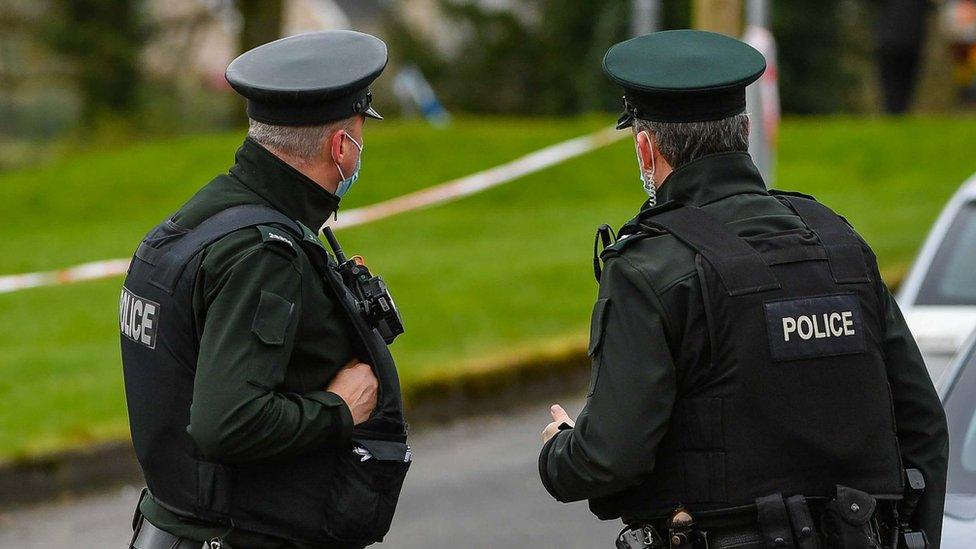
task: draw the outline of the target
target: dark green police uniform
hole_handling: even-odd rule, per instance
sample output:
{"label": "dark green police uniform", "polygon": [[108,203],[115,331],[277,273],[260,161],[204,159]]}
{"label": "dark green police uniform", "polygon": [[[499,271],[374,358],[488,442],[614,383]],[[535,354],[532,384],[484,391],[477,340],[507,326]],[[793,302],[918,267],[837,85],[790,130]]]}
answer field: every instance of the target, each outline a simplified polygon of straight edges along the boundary
{"label": "dark green police uniform", "polygon": [[[266,231],[255,227],[235,232],[209,247],[201,264],[193,297],[193,314],[205,337],[201,338],[188,433],[209,459],[232,463],[261,462],[326,448],[334,442],[348,438],[353,426],[349,410],[340,397],[325,390],[331,378],[354,357],[352,329],[342,320],[335,298],[323,286],[307,256],[291,250],[295,237],[278,229],[271,238]],[[234,167],[208,184],[172,217],[172,223],[190,229],[222,210],[242,204],[266,204],[310,227],[320,227],[335,211],[340,200],[248,138],[238,152]],[[221,537],[233,547],[294,547],[280,539],[208,524],[172,513],[147,494],[139,507],[148,521],[175,535],[200,540]],[[261,293],[272,293],[295,306],[287,319],[257,318]],[[270,330],[258,335],[252,328],[256,321],[265,321]],[[266,345],[261,337],[281,340],[279,345]],[[292,241],[284,245],[276,237]],[[263,314],[274,315],[273,308]]]}
{"label": "dark green police uniform", "polygon": [[[149,485],[138,506],[132,548],[197,547],[216,538],[225,547],[267,548],[360,547],[381,539],[387,531],[410,457],[395,367],[382,339],[359,315],[358,305],[316,236],[319,228],[336,212],[340,199],[248,137],[228,173],[216,177],[144,239],[133,259],[120,300],[122,354],[133,444]],[[376,37],[349,31],[302,34],[267,44],[238,57],[226,71],[229,83],[248,100],[249,117],[263,123],[289,126],[322,124],[359,115],[382,119],[371,106],[369,86],[387,64],[386,46]],[[346,402],[325,388],[352,358],[371,364],[381,385],[378,405],[368,420],[355,426]]]}
{"label": "dark green police uniform", "polygon": [[[900,487],[898,467],[920,469],[927,487],[915,518],[937,548],[941,529],[947,461],[947,432],[943,410],[915,343],[890,292],[884,287],[871,249],[824,208],[809,199],[771,195],[747,152],[728,152],[702,156],[672,171],[657,192],[659,206],[648,204],[618,231],[616,243],[603,250],[599,295],[592,316],[589,351],[593,364],[587,399],[574,428],[561,430],[544,446],[538,463],[543,484],[554,498],[566,502],[587,499],[597,517],[666,528],[669,514],[685,503],[698,520],[723,516],[732,504],[745,511],[734,524],[756,524],[760,495],[825,497],[834,484],[872,486],[892,497]],[[710,120],[742,113],[745,101],[736,96],[762,69],[753,50],[729,38],[692,31],[672,31],[623,43],[609,53],[604,67],[627,91],[620,127],[629,127],[635,118],[673,122]],[[786,345],[823,345],[807,355],[794,355],[774,339],[774,327],[749,332],[739,326],[763,325],[762,312],[815,301],[822,296],[789,295],[791,289],[851,267],[864,271],[862,278],[838,284],[834,299],[844,303],[849,293],[862,292],[853,307],[863,315],[854,331],[868,333],[862,347],[844,348],[842,330],[816,344],[794,337]],[[794,281],[772,279],[774,287],[751,283],[768,269],[789,269]],[[763,299],[763,293],[776,296],[740,312],[721,305],[744,299]],[[833,246],[826,226],[845,233],[842,247]],[[873,377],[858,369],[859,361],[876,363]],[[711,85],[717,87],[720,109],[707,100]],[[833,256],[837,250],[861,259],[850,264]],[[715,236],[714,246],[695,240],[696,234]],[[736,473],[746,473],[751,484],[743,486]],[[795,546],[787,524],[786,547]],[[874,400],[874,407],[847,403]],[[763,415],[769,409],[780,411],[782,416]],[[755,454],[757,464],[751,469],[747,459]],[[704,229],[681,220],[698,220]],[[810,508],[822,512],[811,497]],[[647,82],[635,91],[635,80]]]}

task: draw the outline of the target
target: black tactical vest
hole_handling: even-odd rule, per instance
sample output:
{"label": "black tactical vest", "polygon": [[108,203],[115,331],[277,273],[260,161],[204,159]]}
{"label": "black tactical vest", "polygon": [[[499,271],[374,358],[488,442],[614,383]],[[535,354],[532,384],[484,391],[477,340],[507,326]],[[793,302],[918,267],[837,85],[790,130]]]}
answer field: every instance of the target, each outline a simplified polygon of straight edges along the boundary
{"label": "black tactical vest", "polygon": [[[306,543],[328,544],[337,542],[364,545],[381,540],[389,528],[402,483],[411,460],[403,417],[400,388],[395,365],[384,341],[364,320],[355,300],[335,270],[335,263],[314,233],[279,212],[265,206],[251,205],[227,208],[189,231],[167,221],[152,230],[139,246],[126,277],[120,302],[122,355],[126,393],[133,444],[149,488],[157,502],[177,514]],[[323,279],[326,287],[338,297],[360,341],[358,350],[373,368],[379,383],[378,405],[370,419],[354,428],[352,440],[345,446],[272,462],[244,465],[226,465],[205,460],[187,432],[201,327],[195,325],[191,305],[194,283],[204,248],[235,230],[259,225],[274,225],[292,233]],[[363,449],[373,457],[365,460]]]}
{"label": "black tactical vest", "polygon": [[641,485],[618,494],[589,501],[592,511],[601,518],[650,519],[666,516],[680,504],[703,515],[755,503],[756,498],[779,492],[785,495],[832,496],[837,484],[852,487],[882,498],[898,499],[902,493],[902,470],[883,350],[882,282],[873,276],[877,266],[865,253],[860,240],[839,216],[810,198],[776,193],[811,228],[742,238],[698,207],[677,205],[649,210],[638,221],[651,232],[667,232],[697,252],[696,267],[701,286],[711,347],[709,364],[683,365],[688,368],[707,369],[702,382],[680,387],[668,431],[657,452],[655,470]]}

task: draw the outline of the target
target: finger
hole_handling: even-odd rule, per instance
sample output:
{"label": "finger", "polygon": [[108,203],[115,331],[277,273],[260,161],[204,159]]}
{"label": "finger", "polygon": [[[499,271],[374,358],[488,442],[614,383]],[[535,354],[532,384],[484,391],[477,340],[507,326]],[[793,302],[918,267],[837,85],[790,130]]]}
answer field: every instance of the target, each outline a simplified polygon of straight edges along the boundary
{"label": "finger", "polygon": [[360,360],[356,357],[354,357],[348,361],[344,366],[343,368],[351,368],[355,366],[360,363]]}
{"label": "finger", "polygon": [[558,404],[553,404],[550,409],[551,416],[555,422],[559,423],[570,419],[568,415],[564,409]]}

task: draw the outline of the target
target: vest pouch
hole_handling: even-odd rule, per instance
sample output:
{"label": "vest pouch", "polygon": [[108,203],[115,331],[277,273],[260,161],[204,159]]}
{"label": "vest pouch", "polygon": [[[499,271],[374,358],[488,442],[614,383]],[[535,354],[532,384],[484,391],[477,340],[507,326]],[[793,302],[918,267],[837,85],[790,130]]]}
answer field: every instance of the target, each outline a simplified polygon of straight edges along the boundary
{"label": "vest pouch", "polygon": [[403,482],[412,460],[410,449],[404,442],[359,438],[354,437],[349,446],[339,453],[331,481],[328,486],[326,506],[327,513],[325,529],[329,536],[341,542],[368,544],[381,541],[390,528]]}
{"label": "vest pouch", "polygon": [[880,536],[874,518],[877,502],[875,498],[864,492],[843,486],[837,486],[837,496],[826,504],[822,520],[822,527],[827,547],[839,549],[881,549]]}

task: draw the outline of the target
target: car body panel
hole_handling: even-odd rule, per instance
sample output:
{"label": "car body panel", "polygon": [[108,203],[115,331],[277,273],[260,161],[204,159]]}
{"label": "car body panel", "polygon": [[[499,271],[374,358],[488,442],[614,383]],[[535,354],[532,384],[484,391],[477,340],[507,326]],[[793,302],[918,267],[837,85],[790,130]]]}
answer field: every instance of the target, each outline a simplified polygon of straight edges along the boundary
{"label": "car body panel", "polygon": [[[941,546],[945,549],[960,549],[973,547],[976,539],[976,495],[970,494],[954,493],[954,486],[951,477],[947,489]],[[973,356],[976,351],[976,332],[972,332],[961,347],[961,350],[951,361],[936,385],[940,398],[945,405],[955,383],[960,377],[964,368],[976,368],[976,361]],[[955,448],[959,443],[960,433],[950,431],[950,447]],[[969,395],[970,402],[976,408],[976,395]],[[950,417],[950,426],[954,423]]]}
{"label": "car body panel", "polygon": [[968,337],[976,328],[976,307],[962,306],[913,306],[903,310],[906,321],[923,355],[926,365],[934,381],[939,383],[949,362],[964,345]]}
{"label": "car body panel", "polygon": [[976,519],[971,519],[957,518],[946,514],[943,523],[943,529],[941,541],[941,547],[945,549],[968,549],[972,547],[976,536]]}
{"label": "car body panel", "polygon": [[[966,305],[932,305],[918,304],[920,293],[932,266],[954,222],[967,205],[976,201],[976,173],[965,182],[948,202],[931,229],[910,271],[901,285],[897,298],[903,313],[921,351],[934,380],[938,381],[944,374],[947,364],[962,346],[971,332],[976,328],[976,306]],[[976,284],[976,273],[974,273],[974,284]]]}

